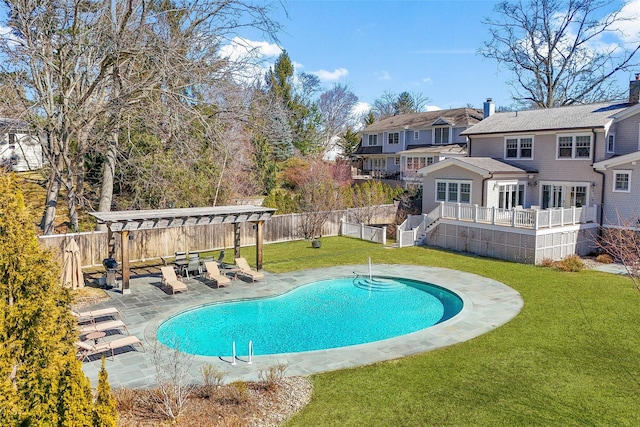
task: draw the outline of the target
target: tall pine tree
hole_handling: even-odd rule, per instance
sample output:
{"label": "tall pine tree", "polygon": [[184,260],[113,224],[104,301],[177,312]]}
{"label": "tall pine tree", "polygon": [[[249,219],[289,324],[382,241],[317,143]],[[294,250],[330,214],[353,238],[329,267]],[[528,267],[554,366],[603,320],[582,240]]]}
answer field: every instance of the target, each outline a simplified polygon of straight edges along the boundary
{"label": "tall pine tree", "polygon": [[74,342],[77,338],[73,317],[69,311],[70,295],[59,283],[59,267],[54,263],[51,253],[42,249],[38,244],[34,226],[35,221],[25,206],[23,196],[11,175],[0,174],[0,412],[0,425],[92,426],[92,402],[90,384],[75,356]]}

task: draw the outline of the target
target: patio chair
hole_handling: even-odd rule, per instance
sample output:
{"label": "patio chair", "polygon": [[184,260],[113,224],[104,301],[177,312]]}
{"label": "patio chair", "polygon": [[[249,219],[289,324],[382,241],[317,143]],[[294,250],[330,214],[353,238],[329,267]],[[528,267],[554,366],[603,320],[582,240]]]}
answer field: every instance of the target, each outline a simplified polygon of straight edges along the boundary
{"label": "patio chair", "polygon": [[143,344],[136,336],[131,335],[106,342],[95,344],[91,344],[88,342],[76,342],[77,352],[77,356],[82,362],[91,355],[100,354],[111,350],[112,360],[114,360],[115,350],[129,346],[140,345],[143,351],[145,351]]}
{"label": "patio chair", "polygon": [[185,266],[184,271],[186,274],[187,279],[189,279],[189,272],[193,272],[197,273],[198,276],[202,275],[202,266],[201,268],[199,257],[192,257],[194,258],[189,258],[188,264]]}
{"label": "patio chair", "polygon": [[72,310],[71,312],[76,318],[78,323],[82,323],[87,322],[95,323],[96,319],[104,317],[112,317],[114,320],[121,319],[121,315],[118,309],[114,307],[108,307],[110,308],[81,312],[76,312]]}
{"label": "patio chair", "polygon": [[242,258],[235,258],[236,265],[240,270],[240,274],[251,278],[253,282],[257,280],[261,280],[264,279],[264,273],[251,269],[246,259],[241,257]]}
{"label": "patio chair", "polygon": [[206,262],[205,265],[206,272],[205,277],[210,280],[214,280],[216,282],[217,286],[229,284],[231,283],[231,280],[227,277],[221,274],[217,264],[213,261],[211,262]]}
{"label": "patio chair", "polygon": [[174,294],[177,292],[186,292],[188,289],[185,283],[178,279],[175,272],[174,268],[171,266],[167,266],[165,267],[161,267],[162,277],[162,284],[171,290],[172,294]]}
{"label": "patio chair", "polygon": [[113,320],[109,321],[89,324],[85,325],[79,325],[78,328],[82,335],[87,334],[91,332],[102,332],[112,330],[118,330],[122,328],[129,334],[128,330],[125,324],[120,320]]}
{"label": "patio chair", "polygon": [[224,262],[225,254],[225,250],[221,250],[221,251],[217,260],[216,261],[221,268],[224,268]]}

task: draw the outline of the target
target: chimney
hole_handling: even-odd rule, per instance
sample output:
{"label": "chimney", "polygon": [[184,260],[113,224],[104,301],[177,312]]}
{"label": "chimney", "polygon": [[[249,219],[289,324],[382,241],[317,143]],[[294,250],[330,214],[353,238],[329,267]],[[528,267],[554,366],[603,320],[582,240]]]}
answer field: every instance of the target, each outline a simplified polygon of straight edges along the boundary
{"label": "chimney", "polygon": [[[486,118],[495,113],[495,106],[491,98],[487,98],[486,102],[484,102],[483,107],[483,118]],[[636,91],[637,93],[637,88]],[[636,97],[637,99],[637,94]]]}
{"label": "chimney", "polygon": [[638,74],[635,74],[635,80],[630,81],[629,88],[629,103],[634,104],[635,104],[639,103],[640,99],[640,73],[636,73]]}

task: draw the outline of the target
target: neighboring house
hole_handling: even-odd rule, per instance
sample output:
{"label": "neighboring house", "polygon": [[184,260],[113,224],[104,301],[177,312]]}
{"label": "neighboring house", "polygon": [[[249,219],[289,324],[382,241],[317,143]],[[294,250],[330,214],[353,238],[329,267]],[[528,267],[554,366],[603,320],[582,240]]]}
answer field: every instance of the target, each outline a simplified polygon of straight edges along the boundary
{"label": "neighboring house", "polygon": [[[412,227],[420,230],[426,243],[518,261],[539,262],[544,258],[558,259],[572,253],[584,254],[594,249],[594,240],[599,226],[616,226],[635,219],[640,213],[640,87],[640,75],[631,82],[628,101],[500,113],[495,113],[460,134],[468,139],[466,158],[449,158],[419,170],[423,177],[423,210],[426,222]],[[491,110],[492,106],[487,102],[484,109]],[[460,235],[459,225],[466,229]],[[453,226],[448,228],[438,224]]]}
{"label": "neighboring house", "polygon": [[43,164],[43,155],[40,140],[30,132],[27,123],[16,119],[0,118],[0,164],[10,167],[14,171],[23,171],[36,170],[42,168]]}
{"label": "neighboring house", "polygon": [[400,115],[387,118],[367,126],[362,133],[362,142],[355,155],[362,159],[363,173],[375,178],[382,178],[415,181],[417,177],[417,171],[427,165],[438,162],[447,157],[465,155],[466,137],[460,134],[466,129],[482,120],[484,112],[471,108],[452,109]]}

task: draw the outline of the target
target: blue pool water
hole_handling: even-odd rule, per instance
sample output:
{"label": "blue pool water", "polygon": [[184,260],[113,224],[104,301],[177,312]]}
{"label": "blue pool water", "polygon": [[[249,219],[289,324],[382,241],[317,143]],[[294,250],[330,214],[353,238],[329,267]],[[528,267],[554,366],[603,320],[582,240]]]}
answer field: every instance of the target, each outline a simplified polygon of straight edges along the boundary
{"label": "blue pool water", "polygon": [[181,313],[162,323],[157,332],[158,340],[166,345],[188,353],[209,356],[230,356],[232,352],[232,342],[236,342],[237,356],[248,355],[248,341],[252,341],[255,355],[260,355],[310,351],[354,345],[381,340],[418,331],[453,317],[462,309],[462,301],[457,295],[445,289],[423,282],[407,279],[373,277],[371,284],[367,278],[355,278],[351,277],[315,282],[276,297],[208,305]]}

